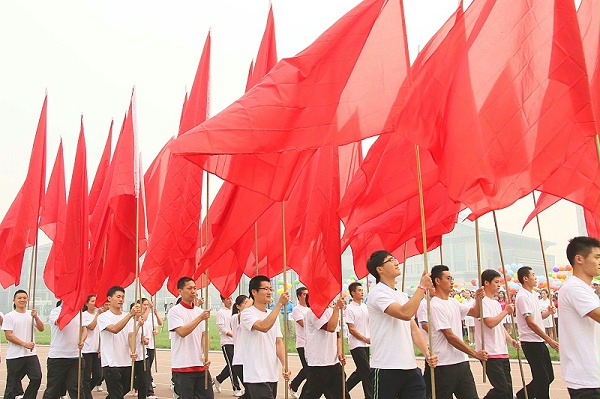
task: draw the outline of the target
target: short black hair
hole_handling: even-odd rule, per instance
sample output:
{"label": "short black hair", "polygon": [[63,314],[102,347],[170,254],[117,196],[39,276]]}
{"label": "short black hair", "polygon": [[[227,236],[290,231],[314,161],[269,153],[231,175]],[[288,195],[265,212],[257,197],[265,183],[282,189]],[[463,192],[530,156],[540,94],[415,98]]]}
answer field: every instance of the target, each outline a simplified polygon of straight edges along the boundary
{"label": "short black hair", "polygon": [[254,299],[252,292],[252,290],[258,291],[258,290],[261,286],[262,281],[263,282],[270,282],[270,279],[266,276],[262,275],[258,275],[254,277],[249,281],[249,298]]}
{"label": "short black hair", "polygon": [[586,257],[591,253],[593,247],[597,247],[596,248],[600,247],[600,241],[596,238],[584,236],[579,236],[571,239],[566,249],[566,255],[569,262],[573,267],[576,254]]}
{"label": "short black hair", "polygon": [[523,284],[525,276],[526,277],[528,277],[532,268],[528,266],[522,266],[522,267],[518,269],[517,273],[518,279],[521,284]]}
{"label": "short black hair", "polygon": [[442,277],[444,271],[449,271],[449,270],[448,266],[444,265],[436,265],[432,267],[431,272],[431,279],[434,287],[437,288],[436,279]]}
{"label": "short black hair", "polygon": [[107,292],[107,297],[111,297],[117,292],[122,292],[123,294],[125,293],[125,289],[123,287],[119,286],[111,286]]}
{"label": "short black hair", "polygon": [[490,282],[490,283],[496,278],[501,277],[501,274],[497,271],[493,269],[487,269],[482,272],[481,277],[482,284],[483,286],[485,282]]}
{"label": "short black hair", "polygon": [[187,276],[183,276],[185,277],[181,277],[177,282],[177,288],[178,290],[182,290],[185,286],[187,282],[192,281],[194,281],[191,277]]}
{"label": "short black hair", "polygon": [[351,294],[356,291],[357,288],[363,285],[359,282],[352,282],[348,287],[349,293]]}
{"label": "short black hair", "polygon": [[296,296],[299,298],[302,294],[303,292],[307,290],[307,288],[303,286],[296,289]]}
{"label": "short black hair", "polygon": [[392,255],[389,251],[385,250],[379,250],[374,252],[373,252],[367,261],[367,269],[371,275],[375,277],[377,284],[380,280],[380,276],[376,268],[382,266],[384,262],[386,257]]}
{"label": "short black hair", "polygon": [[25,290],[21,289],[20,289],[16,291],[13,296],[13,301],[15,300],[17,295],[22,293],[27,295],[28,296],[29,296],[27,292]]}
{"label": "short black hair", "polygon": [[235,305],[237,306],[233,306],[232,311],[232,315],[239,313],[238,305],[239,306],[241,306],[248,297],[245,295],[238,295],[235,300]]}
{"label": "short black hair", "polygon": [[310,308],[309,299],[309,295],[311,294],[307,294],[305,299],[306,305],[306,307]]}

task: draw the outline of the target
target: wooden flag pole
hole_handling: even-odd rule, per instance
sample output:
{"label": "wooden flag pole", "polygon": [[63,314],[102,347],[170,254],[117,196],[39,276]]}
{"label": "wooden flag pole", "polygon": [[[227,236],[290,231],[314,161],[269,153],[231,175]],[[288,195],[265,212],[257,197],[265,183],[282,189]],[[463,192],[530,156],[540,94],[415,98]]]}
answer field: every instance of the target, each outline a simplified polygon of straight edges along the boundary
{"label": "wooden flag pole", "polygon": [[404,256],[402,273],[401,286],[401,291],[404,292],[405,290],[405,286],[406,266],[406,262],[407,248],[407,244],[405,241],[404,246],[404,251],[403,258]]}
{"label": "wooden flag pole", "polygon": [[[39,217],[36,223],[36,230],[34,246],[32,250],[32,261],[30,269],[30,292],[28,293],[29,299],[32,304],[30,309],[35,309],[35,305],[36,299],[35,297],[36,293],[37,271],[38,255],[38,248],[39,226]],[[34,336],[35,320],[32,315],[31,338],[31,342],[35,343]],[[34,348],[30,350],[32,352]]]}
{"label": "wooden flag pole", "polygon": [[[546,281],[546,286],[550,302],[552,305],[552,297],[550,296],[550,292],[549,275],[546,257],[543,242],[540,221],[537,213],[535,217],[536,219],[539,239],[542,256]],[[553,337],[556,337],[557,328],[555,319],[553,313],[548,317],[551,317],[553,330],[555,332]],[[534,202],[534,209],[537,205],[536,197],[534,192],[532,192],[533,204]]]}
{"label": "wooden flag pole", "polygon": [[[209,202],[210,198],[209,183],[209,178],[210,174],[207,172],[206,181],[206,218],[205,216],[206,224],[206,245],[208,248],[209,240]],[[209,322],[208,318],[205,322],[205,329],[204,333],[205,337],[204,344],[204,359],[205,365],[209,360],[210,339],[209,334]],[[209,310],[209,302],[208,298],[209,292],[209,273],[208,268],[205,272],[205,291],[204,296],[205,300],[204,307],[205,310]],[[208,389],[209,385],[209,374],[207,369],[205,372],[205,389]]]}
{"label": "wooden flag pole", "polygon": [[[424,271],[428,273],[427,244],[424,205],[423,189],[422,184],[421,164],[419,146],[415,144],[415,150],[417,166],[417,174],[419,198],[420,211],[422,234],[423,251]],[[431,384],[431,389],[432,399],[436,399],[435,370],[434,368],[430,368]],[[427,312],[427,319],[431,321],[431,311],[430,307],[431,297],[428,289],[426,292]],[[428,327],[429,344],[428,342],[430,355],[434,355],[432,344],[433,342],[432,329]]]}
{"label": "wooden flag pole", "polygon": [[[482,278],[481,254],[480,245],[480,234],[478,220],[477,218],[475,221],[476,254],[477,258],[477,267],[478,279],[480,283],[480,287],[483,287],[484,284]],[[480,301],[480,318],[481,340],[481,349],[485,351],[484,329],[485,325],[483,315],[483,307],[482,300],[478,300]],[[483,373],[482,377],[483,379],[483,383],[486,383],[486,370],[487,360],[482,362],[483,369]]]}
{"label": "wooden flag pole", "polygon": [[[140,292],[139,269],[139,214],[140,200],[139,191],[136,194],[136,212],[135,245],[135,260],[134,301],[134,306],[138,305],[139,300],[141,292]],[[130,384],[130,390],[134,389],[135,361],[135,359],[132,359],[132,366]],[[136,340],[137,336],[136,329],[136,324],[138,323],[137,316],[134,320],[134,327],[133,334],[134,332],[133,345],[133,353],[135,353],[137,345]],[[143,330],[142,333],[143,336]]]}
{"label": "wooden flag pole", "polygon": [[156,328],[154,318],[154,313],[156,310],[156,305],[155,301],[156,299],[156,295],[154,295],[154,301],[152,296],[150,296],[150,298],[152,305],[151,323],[152,325],[152,337],[154,344],[155,351],[154,362],[155,368],[155,372],[158,372],[157,360],[156,353],[156,344],[154,332],[155,328]]}
{"label": "wooden flag pole", "polygon": [[443,258],[443,248],[442,243],[443,239],[441,236],[440,241],[439,252],[440,260],[440,264],[444,265]]}
{"label": "wooden flag pole", "polygon": [[[81,368],[82,364],[82,348],[79,348],[78,353],[78,361],[77,394],[77,399],[81,399],[81,388],[82,372]],[[82,309],[79,313],[79,336],[78,345],[81,341],[82,335],[82,311],[83,313]]]}
{"label": "wooden flag pole", "polygon": [[255,275],[256,277],[259,273],[259,265],[258,244],[258,228],[257,221],[255,221],[254,224],[254,239],[255,259]]}
{"label": "wooden flag pole", "polygon": [[[507,303],[511,303],[511,297],[508,284],[508,280],[506,278],[506,271],[501,243],[498,225],[496,215],[494,210],[492,212],[499,251],[499,253],[505,286],[505,290],[508,297]],[[525,395],[525,399],[529,399],[526,385],[522,362],[519,349],[516,349],[517,357],[519,365],[521,378],[523,386],[523,390]],[[518,332],[515,325],[514,315],[511,313],[511,324],[513,333],[518,341]]]}
{"label": "wooden flag pole", "polygon": [[[285,205],[285,201],[282,201],[282,233],[283,257],[282,255],[283,263],[283,283],[284,291],[287,290],[287,247],[286,240]],[[287,324],[288,318],[287,303],[284,307],[284,329],[283,333],[285,353],[284,362],[284,371],[286,374],[289,370],[288,351],[288,331]],[[289,393],[287,387],[288,382],[286,380],[286,388],[284,391],[284,395],[285,399],[289,399],[288,398]]]}
{"label": "wooden flag pole", "polygon": [[[342,355],[344,356],[345,355],[344,344],[344,334],[343,336],[344,327],[343,329],[344,323],[344,316],[343,309],[339,309],[340,315],[340,335],[342,350]],[[345,370],[345,364],[341,363],[342,368],[341,366],[342,373],[341,371],[342,385],[342,399],[346,399],[346,386],[347,386]],[[340,298],[343,298],[343,292],[340,292]]]}

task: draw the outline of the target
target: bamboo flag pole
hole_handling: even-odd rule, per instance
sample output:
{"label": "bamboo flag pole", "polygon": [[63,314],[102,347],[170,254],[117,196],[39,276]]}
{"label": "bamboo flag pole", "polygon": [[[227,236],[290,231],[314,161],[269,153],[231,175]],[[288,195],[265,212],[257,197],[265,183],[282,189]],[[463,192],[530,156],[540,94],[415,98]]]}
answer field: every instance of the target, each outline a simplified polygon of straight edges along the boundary
{"label": "bamboo flag pole", "polygon": [[[506,271],[501,243],[498,225],[495,211],[492,211],[497,241],[498,245],[501,264],[505,286],[505,290],[508,297],[507,303],[511,303],[508,281],[506,278]],[[529,399],[526,385],[521,356],[520,355],[520,350],[517,348],[516,350],[520,371],[521,378],[523,386],[523,390],[525,395],[525,399]],[[514,314],[511,314],[511,319],[512,331],[518,341],[518,332],[515,326]]]}
{"label": "bamboo flag pole", "polygon": [[401,284],[401,291],[404,292],[405,290],[405,286],[406,266],[406,262],[407,248],[407,244],[405,241],[404,245],[404,249],[403,258],[404,258],[403,263],[402,275]]}
{"label": "bamboo flag pole", "polygon": [[[208,248],[209,240],[209,213],[210,191],[209,189],[210,175],[207,170],[206,181],[206,215],[205,219],[206,223],[206,245]],[[206,364],[209,360],[210,339],[209,334],[209,323],[208,318],[205,322],[205,329],[204,333],[205,337],[204,344],[204,361]],[[204,296],[205,300],[204,307],[205,310],[209,310],[209,302],[208,298],[209,292],[209,273],[208,268],[205,272],[205,287]],[[205,389],[208,389],[209,383],[209,374],[207,370],[205,373]]]}
{"label": "bamboo flag pole", "polygon": [[[283,283],[284,291],[287,290],[287,253],[286,234],[285,201],[282,201],[282,233],[283,257],[282,255],[283,263]],[[284,362],[284,371],[286,374],[289,370],[288,351],[288,330],[287,326],[288,318],[287,303],[284,307],[284,329],[283,333],[285,353]],[[289,394],[288,389],[284,389],[284,395],[285,399],[288,399]],[[287,386],[287,380],[286,383]]]}
{"label": "bamboo flag pole", "polygon": [[259,273],[259,268],[258,241],[258,228],[257,221],[255,221],[254,224],[254,239],[255,259],[255,275],[256,277]]}
{"label": "bamboo flag pole", "polygon": [[[30,269],[30,291],[28,294],[31,301],[32,305],[30,309],[35,309],[35,303],[37,274],[38,252],[39,223],[39,217],[36,222],[36,230],[34,246],[32,252],[32,263]],[[32,315],[31,338],[31,342],[35,343],[34,336],[35,320]],[[30,350],[32,352],[34,348]]]}
{"label": "bamboo flag pole", "polygon": [[440,260],[440,264],[444,264],[443,259],[443,247],[442,245],[443,239],[441,236],[440,241],[439,252]]}
{"label": "bamboo flag pole", "polygon": [[[342,355],[345,355],[344,344],[344,333],[343,335],[344,327],[344,314],[343,309],[340,309],[340,335],[342,350]],[[342,399],[346,399],[346,385],[345,362],[341,362],[342,392]],[[340,292],[340,298],[343,298],[343,292]]]}
{"label": "bamboo flag pole", "polygon": [[[547,263],[543,242],[540,221],[537,213],[535,217],[536,219],[539,239],[543,262],[547,288],[549,298],[552,305],[552,298],[550,295],[550,289],[548,268]],[[552,313],[549,317],[551,318],[552,322],[553,331],[556,332],[557,328],[554,316]],[[534,209],[537,205],[536,197],[534,192],[532,192],[532,196],[534,205]]]}
{"label": "bamboo flag pole", "polygon": [[156,325],[155,327],[154,313],[156,310],[156,305],[155,301],[156,299],[156,295],[154,295],[154,297],[150,296],[150,298],[152,305],[152,312],[151,316],[152,330],[151,336],[154,343],[155,353],[154,359],[153,359],[155,367],[155,371],[158,372],[157,360],[156,353],[156,344],[154,332]]}
{"label": "bamboo flag pole", "polygon": [[[423,251],[424,271],[428,273],[427,244],[424,205],[423,189],[422,184],[421,164],[419,146],[415,144],[415,151],[417,166],[417,174],[419,197],[420,211],[422,234]],[[430,367],[431,385],[431,389],[432,399],[436,399],[435,376],[435,369]],[[430,307],[431,297],[428,289],[426,292],[427,312],[427,320],[431,321],[431,311]],[[433,341],[432,333],[432,329],[428,328],[429,343],[428,341],[430,355],[434,354],[432,345]]]}
{"label": "bamboo flag pole", "polygon": [[[481,254],[480,245],[480,234],[478,220],[477,218],[475,221],[476,254],[477,258],[477,265],[478,279],[480,283],[480,287],[483,287],[484,284],[482,278]],[[485,351],[484,329],[485,325],[483,315],[483,307],[482,300],[480,300],[480,319],[481,341],[481,349]],[[483,383],[486,383],[486,372],[487,360],[482,362],[483,369],[483,373],[482,377],[483,379]]]}
{"label": "bamboo flag pole", "polygon": [[[79,348],[78,353],[78,361],[77,394],[77,399],[80,399],[81,395],[81,388],[82,372],[81,368],[82,364],[82,348]],[[82,335],[82,311],[83,313],[82,309],[79,313],[79,336],[78,345],[81,341]]]}
{"label": "bamboo flag pole", "polygon": [[[136,191],[136,212],[135,245],[135,260],[134,301],[134,306],[138,305],[138,301],[140,297],[141,292],[140,288],[139,273],[139,212],[140,202],[139,187]],[[137,336],[136,331],[136,325],[138,322],[137,316],[134,319],[134,327],[133,331],[134,335],[133,342],[133,353],[135,353],[137,345],[136,340]],[[134,389],[135,361],[135,359],[132,359],[132,367],[130,383],[130,390]],[[143,330],[142,333],[143,336]]]}

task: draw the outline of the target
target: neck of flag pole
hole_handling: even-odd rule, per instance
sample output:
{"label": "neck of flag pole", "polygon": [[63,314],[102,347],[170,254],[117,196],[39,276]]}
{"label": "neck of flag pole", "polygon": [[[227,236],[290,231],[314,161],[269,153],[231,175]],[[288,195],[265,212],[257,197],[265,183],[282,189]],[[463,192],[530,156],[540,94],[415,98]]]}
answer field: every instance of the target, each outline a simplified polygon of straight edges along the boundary
{"label": "neck of flag pole", "polygon": [[[484,283],[482,279],[482,275],[480,243],[480,239],[478,219],[475,219],[475,231],[476,247],[477,267],[478,279],[480,283],[480,287],[484,287]],[[482,300],[476,299],[479,303],[480,311],[480,319],[481,341],[481,350],[485,350],[484,329],[485,325],[483,315],[483,307]],[[483,371],[483,376],[482,374],[483,383],[486,383],[486,361],[482,361]]]}
{"label": "neck of flag pole", "polygon": [[[287,290],[287,260],[286,229],[285,206],[285,201],[281,201],[282,211],[282,243],[283,277],[283,283],[284,291]],[[287,373],[288,371],[288,335],[287,322],[288,318],[287,303],[284,306],[284,329],[283,333],[285,353],[284,360],[284,372]],[[285,399],[288,399],[288,389],[284,389],[284,395]]]}
{"label": "neck of flag pole", "polygon": [[[209,202],[210,198],[209,181],[209,177],[210,175],[207,171],[206,180],[206,215],[205,219],[206,223],[206,245],[208,248],[209,240]],[[209,335],[209,319],[205,320],[204,343],[204,353],[205,365],[209,360],[209,346],[210,342]],[[205,277],[205,293],[204,297],[205,299],[205,310],[209,310],[209,272],[206,268]],[[208,389],[209,383],[208,375],[209,377],[208,369],[205,369],[205,389]]]}
{"label": "neck of flag pole", "polygon": [[403,258],[404,258],[403,263],[402,275],[401,284],[401,291],[404,292],[405,290],[405,284],[406,268],[406,264],[407,248],[407,244],[405,241],[404,245],[404,249]]}
{"label": "neck of flag pole", "polygon": [[[39,216],[36,223],[36,229],[34,245],[32,249],[32,261],[30,267],[30,272],[29,291],[28,295],[31,302],[31,306],[30,309],[35,309],[36,303],[35,304],[36,294],[37,271],[38,255],[38,248]],[[35,342],[34,337],[35,319],[32,315],[31,338],[31,342]],[[29,351],[33,352],[33,348]]]}

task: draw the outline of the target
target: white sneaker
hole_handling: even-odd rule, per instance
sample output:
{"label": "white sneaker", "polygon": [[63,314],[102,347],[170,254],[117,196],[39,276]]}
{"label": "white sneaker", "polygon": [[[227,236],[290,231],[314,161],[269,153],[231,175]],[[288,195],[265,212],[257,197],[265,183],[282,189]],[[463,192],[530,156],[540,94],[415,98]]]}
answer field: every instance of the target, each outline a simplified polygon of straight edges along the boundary
{"label": "white sneaker", "polygon": [[153,394],[148,396],[147,395],[147,399],[157,399],[157,396]]}
{"label": "white sneaker", "polygon": [[103,387],[101,386],[96,386],[94,390],[97,392],[101,392],[104,391]]}
{"label": "white sneaker", "polygon": [[221,392],[220,382],[215,378],[213,378],[213,384],[216,392]]}
{"label": "white sneaker", "polygon": [[156,388],[156,385],[152,380],[151,385],[153,388]]}
{"label": "white sneaker", "polygon": [[241,390],[234,390],[233,392],[233,396],[235,397],[239,397],[243,396],[244,392]]}
{"label": "white sneaker", "polygon": [[299,399],[300,397],[300,396],[297,392],[292,389],[291,384],[287,387],[289,387],[290,396],[294,399]]}
{"label": "white sneaker", "polygon": [[23,399],[24,395],[18,395],[14,397],[16,398],[14,399]]}

